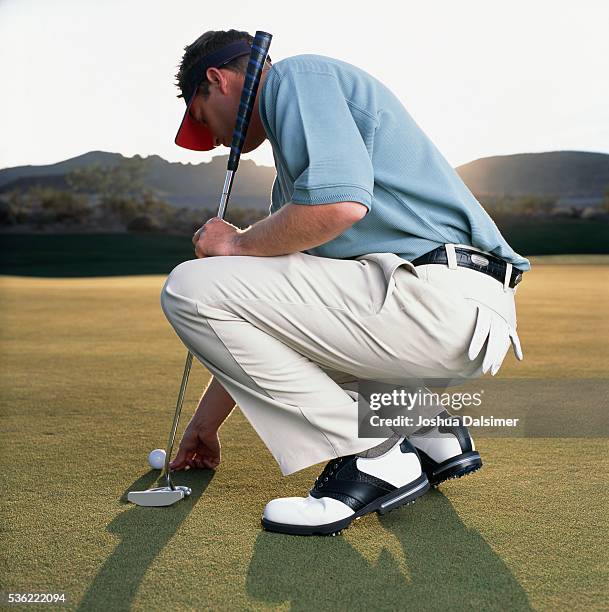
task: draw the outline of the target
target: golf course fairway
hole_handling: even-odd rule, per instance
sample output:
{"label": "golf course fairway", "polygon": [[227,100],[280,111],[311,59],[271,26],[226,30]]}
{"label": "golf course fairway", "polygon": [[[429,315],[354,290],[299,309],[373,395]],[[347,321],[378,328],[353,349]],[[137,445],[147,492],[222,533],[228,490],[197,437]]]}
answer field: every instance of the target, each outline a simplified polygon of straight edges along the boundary
{"label": "golf course fairway", "polygon": [[[192,497],[169,508],[139,508],[125,502],[127,490],[150,487],[159,473],[149,470],[146,458],[151,449],[165,447],[186,352],[160,310],[159,295],[165,277],[147,276],[62,279],[0,276],[2,430],[0,435],[2,515],[2,607],[8,593],[65,593],[65,608],[87,610],[233,610],[237,609],[302,610],[600,610],[609,608],[609,439],[601,436],[576,436],[569,427],[554,437],[475,438],[485,466],[475,475],[446,483],[411,505],[381,517],[369,515],[336,538],[284,536],[260,531],[260,516],[265,503],[276,496],[305,495],[319,471],[318,465],[286,478],[238,409],[220,430],[224,460],[216,472],[199,470],[176,474],[176,482],[193,487]],[[521,364],[509,352],[499,377],[544,380],[606,380],[609,376],[609,264],[583,265],[568,262],[536,265],[518,289],[519,331],[526,358]],[[207,372],[195,362],[178,434],[183,430],[209,377]]]}

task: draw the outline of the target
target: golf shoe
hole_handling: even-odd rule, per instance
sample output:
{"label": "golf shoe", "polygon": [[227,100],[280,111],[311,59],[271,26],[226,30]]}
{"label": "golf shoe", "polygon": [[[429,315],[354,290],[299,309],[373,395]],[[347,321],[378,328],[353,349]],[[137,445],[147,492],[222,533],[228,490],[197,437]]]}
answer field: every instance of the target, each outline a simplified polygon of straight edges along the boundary
{"label": "golf shoe", "polygon": [[391,510],[415,501],[429,489],[428,479],[422,469],[416,449],[405,439],[399,439],[393,447],[378,457],[366,458],[356,455],[347,456],[330,461],[316,480],[307,497],[278,498],[269,502],[264,509],[262,524],[265,530],[296,535],[335,535],[345,528],[354,520],[374,511],[382,515]]}
{"label": "golf shoe", "polygon": [[[417,449],[423,469],[429,480],[431,486],[436,486],[449,479],[458,478],[476,471],[482,467],[482,462],[479,454],[475,449],[474,442],[467,428],[461,424],[456,425],[452,424],[442,425],[421,428],[408,438],[411,444]],[[458,417],[450,415],[447,411],[443,411],[436,419],[453,423],[459,421]]]}

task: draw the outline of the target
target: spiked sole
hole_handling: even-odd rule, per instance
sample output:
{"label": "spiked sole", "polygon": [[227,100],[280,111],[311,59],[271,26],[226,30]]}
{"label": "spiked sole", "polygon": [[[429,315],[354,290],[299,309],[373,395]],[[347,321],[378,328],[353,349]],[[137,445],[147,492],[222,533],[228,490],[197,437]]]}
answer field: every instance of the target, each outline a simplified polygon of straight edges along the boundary
{"label": "spiked sole", "polygon": [[418,450],[424,472],[427,474],[431,487],[436,487],[447,480],[460,478],[479,470],[483,466],[482,461],[478,452],[474,451],[467,452],[449,459],[438,464],[423,452]]}
{"label": "spiked sole", "polygon": [[418,479],[407,485],[397,489],[386,495],[380,497],[345,519],[322,525],[298,525],[279,523],[262,518],[261,522],[264,529],[268,531],[294,535],[321,535],[332,536],[337,535],[354,521],[367,514],[375,511],[381,515],[399,507],[412,503],[419,497],[429,490],[430,486],[427,476],[424,472]]}

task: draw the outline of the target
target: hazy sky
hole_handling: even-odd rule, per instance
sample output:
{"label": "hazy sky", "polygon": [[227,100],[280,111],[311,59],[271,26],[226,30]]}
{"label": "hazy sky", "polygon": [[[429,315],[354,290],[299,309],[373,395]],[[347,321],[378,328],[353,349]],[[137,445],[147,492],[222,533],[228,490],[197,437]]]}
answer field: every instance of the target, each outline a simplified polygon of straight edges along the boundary
{"label": "hazy sky", "polygon": [[[185,106],[172,83],[184,47],[207,29],[261,29],[273,33],[272,60],[302,53],[317,53],[336,57],[366,69],[390,87],[451,164],[455,166],[484,156],[565,149],[609,152],[609,3],[604,0],[509,0],[411,1],[307,0],[300,2],[113,0],[0,0],[0,70],[2,89],[0,100],[0,167],[52,163],[93,150],[119,152],[128,156],[158,154],[171,161],[192,162],[206,161],[212,154],[182,151],[172,143]],[[272,166],[270,147],[266,144],[248,157]],[[227,149],[218,148],[213,154],[227,154]]]}

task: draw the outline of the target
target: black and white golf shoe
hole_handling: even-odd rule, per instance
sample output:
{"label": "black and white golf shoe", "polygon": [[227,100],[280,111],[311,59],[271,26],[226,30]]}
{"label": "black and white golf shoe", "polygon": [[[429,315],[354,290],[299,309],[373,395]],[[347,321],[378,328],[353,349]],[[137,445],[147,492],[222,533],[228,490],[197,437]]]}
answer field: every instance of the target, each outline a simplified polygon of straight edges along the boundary
{"label": "black and white golf shoe", "polygon": [[[432,487],[436,487],[441,483],[447,480],[461,477],[472,473],[482,468],[482,461],[479,454],[475,449],[475,445],[467,427],[461,424],[457,425],[450,424],[422,428],[408,438],[412,445],[417,449],[423,469],[427,476]],[[460,419],[444,411],[436,418],[442,421],[453,422]]]}
{"label": "black and white golf shoe", "polygon": [[315,482],[307,497],[278,498],[269,502],[263,512],[262,525],[266,530],[295,535],[336,535],[354,520],[374,511],[382,515],[396,508],[413,502],[430,488],[427,476],[423,473],[417,452],[407,439],[398,442],[388,451],[378,457],[368,458],[351,455],[330,461]]}

